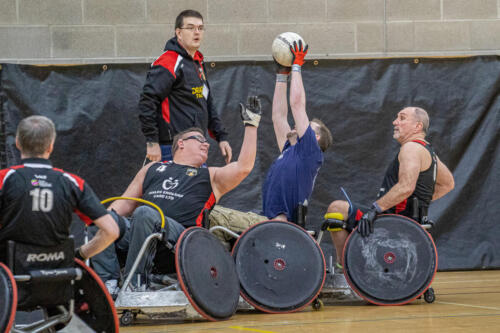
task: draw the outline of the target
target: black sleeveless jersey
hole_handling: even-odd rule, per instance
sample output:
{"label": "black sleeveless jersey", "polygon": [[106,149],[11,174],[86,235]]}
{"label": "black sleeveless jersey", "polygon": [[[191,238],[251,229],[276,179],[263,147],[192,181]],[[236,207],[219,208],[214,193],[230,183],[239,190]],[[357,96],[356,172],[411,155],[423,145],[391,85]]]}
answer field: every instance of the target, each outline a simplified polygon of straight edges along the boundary
{"label": "black sleeveless jersey", "polygon": [[[428,207],[432,199],[437,172],[437,163],[436,156],[430,144],[421,140],[413,140],[412,142],[418,143],[425,147],[431,155],[432,161],[430,166],[427,170],[419,172],[419,174],[414,192],[408,198],[386,211],[388,213],[395,213],[411,217],[410,206],[407,201],[413,197],[418,197],[419,207]],[[398,154],[389,166],[387,170],[381,187],[378,196],[381,197],[385,194],[398,182],[399,168]]]}
{"label": "black sleeveless jersey", "polygon": [[208,168],[199,168],[183,165],[176,164],[171,161],[152,164],[146,174],[143,185],[143,199],[147,200],[159,206],[165,215],[172,218],[186,227],[195,226],[202,226],[203,218],[203,211],[206,209],[211,210],[215,202],[215,197],[212,190]]}
{"label": "black sleeveless jersey", "polygon": [[8,240],[12,240],[35,245],[50,246],[57,245],[69,236],[69,230],[72,220],[72,212],[76,213],[89,225],[93,220],[106,215],[107,211],[88,184],[82,178],[59,169],[53,168],[48,160],[39,158],[22,159],[23,164],[0,170],[0,243]]}

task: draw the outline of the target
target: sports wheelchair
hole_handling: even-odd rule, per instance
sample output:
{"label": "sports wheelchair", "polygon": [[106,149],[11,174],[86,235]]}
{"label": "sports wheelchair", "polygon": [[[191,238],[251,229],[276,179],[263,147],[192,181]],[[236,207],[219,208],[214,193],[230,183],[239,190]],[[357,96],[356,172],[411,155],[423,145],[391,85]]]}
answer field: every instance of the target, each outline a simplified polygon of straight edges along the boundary
{"label": "sports wheelchair", "polygon": [[[74,242],[72,238],[68,238],[61,244],[50,247],[40,246],[11,241],[7,243],[6,263],[0,262],[0,326],[0,332],[38,332],[47,331],[52,332],[67,327],[86,327],[96,332],[118,332],[119,328],[118,321],[114,304],[106,288],[94,271],[81,261],[74,258]],[[16,311],[22,311],[31,312],[41,310],[44,318],[28,324],[22,324],[15,323]]]}
{"label": "sports wheelchair", "polygon": [[[351,232],[346,241],[343,252],[343,277],[335,273],[330,260],[330,267],[331,277],[320,296],[329,299],[328,294],[334,291],[352,289],[356,294],[358,300],[364,300],[377,305],[402,305],[423,297],[428,304],[435,301],[435,290],[430,286],[437,270],[438,260],[437,250],[431,235],[427,230],[433,228],[434,222],[428,219],[427,210],[419,207],[417,198],[412,198],[411,206],[412,218],[395,214],[383,214],[378,216],[374,222],[374,232],[364,239],[355,229]],[[331,229],[346,228],[346,223],[338,213],[330,213],[326,215],[317,238],[318,243],[321,242],[324,232]],[[349,297],[350,301],[356,298]]]}
{"label": "sports wheelchair", "polygon": [[[106,199],[103,203],[120,199],[134,200],[150,205],[159,211],[162,221],[162,226],[159,232],[151,234],[145,241],[116,299],[116,306],[121,315],[120,322],[123,326],[131,324],[138,314],[145,314],[151,319],[199,319],[204,318],[211,321],[228,319],[238,310],[247,310],[256,309],[269,313],[282,313],[298,311],[312,302],[320,291],[325,279],[325,262],[321,250],[313,238],[303,229],[293,224],[279,221],[265,221],[254,225],[239,235],[224,227],[215,227],[208,229],[208,211],[205,211],[203,227],[192,227],[185,230],[174,245],[166,241],[168,233],[162,211],[156,205],[141,199],[117,197]],[[141,290],[139,282],[134,289],[131,285],[131,281],[138,266],[153,241],[163,244],[156,249],[168,257],[169,253],[175,257],[175,275],[168,271],[158,272],[162,277],[154,282],[164,285],[153,291]],[[231,255],[218,238],[212,234],[217,230],[221,230],[236,239]]]}

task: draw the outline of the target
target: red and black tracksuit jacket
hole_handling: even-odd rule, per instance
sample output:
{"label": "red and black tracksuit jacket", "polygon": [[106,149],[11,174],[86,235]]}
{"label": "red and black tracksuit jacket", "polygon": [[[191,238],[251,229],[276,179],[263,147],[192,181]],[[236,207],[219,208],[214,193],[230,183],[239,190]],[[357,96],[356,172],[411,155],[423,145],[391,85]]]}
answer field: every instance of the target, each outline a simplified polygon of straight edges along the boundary
{"label": "red and black tracksuit jacket", "polygon": [[29,244],[45,246],[53,246],[59,244],[69,236],[69,230],[72,220],[72,212],[77,213],[88,226],[94,220],[103,216],[108,213],[91,188],[82,178],[59,169],[53,168],[48,160],[39,158],[22,159],[22,165],[13,166],[6,169],[0,170],[0,249],[8,239]]}
{"label": "red and black tracksuit jacket", "polygon": [[227,140],[227,134],[214,107],[203,61],[203,55],[197,51],[193,59],[178,42],[176,36],[167,42],[164,53],[153,63],[148,73],[139,104],[139,117],[142,127],[142,131],[148,142],[158,142],[162,145],[171,145],[174,135],[191,127],[198,127],[205,131],[209,130],[212,137],[219,141]]}

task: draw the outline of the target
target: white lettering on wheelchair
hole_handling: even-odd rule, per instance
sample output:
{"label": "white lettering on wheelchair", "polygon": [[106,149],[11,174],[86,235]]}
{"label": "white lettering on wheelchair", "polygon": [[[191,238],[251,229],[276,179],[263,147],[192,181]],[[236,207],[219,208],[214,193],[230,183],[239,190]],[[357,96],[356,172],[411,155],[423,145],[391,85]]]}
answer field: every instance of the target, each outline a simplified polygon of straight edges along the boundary
{"label": "white lettering on wheelchair", "polygon": [[39,271],[42,275],[47,276],[56,276],[66,274],[70,273],[69,272],[68,270],[63,270],[59,269],[57,270],[41,270]]}
{"label": "white lettering on wheelchair", "polygon": [[29,262],[40,262],[53,261],[57,261],[61,260],[65,258],[64,251],[59,251],[61,252],[45,253],[31,253],[27,255],[27,257],[26,261]]}
{"label": "white lettering on wheelchair", "polygon": [[287,245],[283,244],[277,242],[276,241],[275,246],[277,249],[283,249],[283,250],[287,247],[285,246]]}

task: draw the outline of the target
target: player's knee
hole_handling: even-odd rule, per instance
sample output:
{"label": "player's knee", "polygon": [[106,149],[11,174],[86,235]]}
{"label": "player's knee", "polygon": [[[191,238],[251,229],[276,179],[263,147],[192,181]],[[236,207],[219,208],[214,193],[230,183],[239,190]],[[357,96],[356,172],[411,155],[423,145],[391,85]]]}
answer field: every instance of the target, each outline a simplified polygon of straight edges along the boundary
{"label": "player's knee", "polygon": [[345,201],[339,200],[335,200],[328,206],[327,213],[339,213],[346,217],[349,208],[349,204]]}

